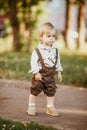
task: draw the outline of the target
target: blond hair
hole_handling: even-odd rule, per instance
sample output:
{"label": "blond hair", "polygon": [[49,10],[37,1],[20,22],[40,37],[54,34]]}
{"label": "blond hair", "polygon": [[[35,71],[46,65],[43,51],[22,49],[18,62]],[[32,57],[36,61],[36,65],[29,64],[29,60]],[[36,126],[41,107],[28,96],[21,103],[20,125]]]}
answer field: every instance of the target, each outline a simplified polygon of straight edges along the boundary
{"label": "blond hair", "polygon": [[41,37],[44,35],[42,34],[48,34],[53,30],[54,30],[55,36],[56,39],[56,32],[55,28],[50,22],[46,22],[46,23],[40,25],[39,30],[39,37],[41,41]]}

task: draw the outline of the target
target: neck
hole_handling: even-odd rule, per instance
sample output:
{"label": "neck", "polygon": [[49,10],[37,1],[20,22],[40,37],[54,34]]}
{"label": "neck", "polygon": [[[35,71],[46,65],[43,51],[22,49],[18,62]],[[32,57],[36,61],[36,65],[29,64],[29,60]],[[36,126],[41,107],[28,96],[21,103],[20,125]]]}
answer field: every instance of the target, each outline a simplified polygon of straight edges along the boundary
{"label": "neck", "polygon": [[42,44],[42,45],[48,48],[51,48],[53,46],[51,45],[47,45],[43,43]]}

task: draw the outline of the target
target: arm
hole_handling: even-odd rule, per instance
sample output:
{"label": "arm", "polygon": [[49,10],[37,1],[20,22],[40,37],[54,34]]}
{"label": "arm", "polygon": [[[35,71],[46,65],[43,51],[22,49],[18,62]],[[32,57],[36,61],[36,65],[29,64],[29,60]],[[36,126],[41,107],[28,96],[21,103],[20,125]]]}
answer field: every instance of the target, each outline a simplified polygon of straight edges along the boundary
{"label": "arm", "polygon": [[58,71],[58,81],[61,82],[62,80],[62,75],[61,71]]}
{"label": "arm", "polygon": [[31,71],[30,69],[29,73],[33,73],[34,74],[39,72],[39,68],[38,61],[38,59],[39,61],[38,56],[37,54],[34,50],[31,57]]}
{"label": "arm", "polygon": [[60,58],[59,54],[58,53],[58,55],[56,67],[56,71],[61,71],[62,73],[63,69],[61,65]]}
{"label": "arm", "polygon": [[35,74],[35,79],[37,80],[41,80],[42,77],[40,73],[39,74],[40,67],[38,63],[39,59],[38,60],[38,56],[36,52],[35,50],[32,54],[31,59],[31,70],[28,72],[31,73]]}
{"label": "arm", "polygon": [[58,72],[58,79],[60,83],[62,80],[62,73],[63,69],[61,65],[59,53],[58,56],[56,67],[56,71]]}

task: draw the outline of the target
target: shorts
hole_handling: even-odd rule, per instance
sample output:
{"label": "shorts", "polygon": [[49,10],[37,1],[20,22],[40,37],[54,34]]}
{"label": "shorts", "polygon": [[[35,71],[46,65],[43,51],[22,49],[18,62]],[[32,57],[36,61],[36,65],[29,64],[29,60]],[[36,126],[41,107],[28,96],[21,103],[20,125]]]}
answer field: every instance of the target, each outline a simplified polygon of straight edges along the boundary
{"label": "shorts", "polygon": [[49,68],[47,66],[45,70],[41,70],[40,72],[42,76],[42,80],[41,81],[39,80],[35,80],[35,77],[32,78],[32,86],[30,88],[31,94],[37,96],[38,95],[43,91],[45,95],[49,96],[50,97],[54,96],[56,92],[56,88],[57,88],[55,84],[55,80],[54,76],[55,72],[55,68],[53,67]]}

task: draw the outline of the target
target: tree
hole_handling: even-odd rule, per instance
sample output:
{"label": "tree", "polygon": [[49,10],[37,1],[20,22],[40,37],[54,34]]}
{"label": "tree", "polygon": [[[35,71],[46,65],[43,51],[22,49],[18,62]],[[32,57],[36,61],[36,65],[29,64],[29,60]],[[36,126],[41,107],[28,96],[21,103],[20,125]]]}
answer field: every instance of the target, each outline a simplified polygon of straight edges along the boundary
{"label": "tree", "polygon": [[9,12],[9,18],[11,23],[13,36],[13,50],[15,51],[19,51],[20,47],[19,42],[19,23],[17,17],[17,6],[16,6],[18,2],[17,0],[8,0],[8,5],[9,9],[8,14]]}
{"label": "tree", "polygon": [[40,14],[41,12],[41,8],[40,10],[38,9],[35,11],[34,12],[32,8],[38,5],[39,3],[40,2],[44,0],[32,0],[34,1],[30,0],[24,0],[22,4],[23,12],[23,19],[25,26],[25,33],[26,41],[27,45],[26,43],[27,47],[26,50],[29,51],[29,49],[31,41],[31,37],[32,27],[34,27],[36,22],[37,22],[39,12]]}
{"label": "tree", "polygon": [[[9,18],[12,28],[13,40],[13,50],[15,51],[19,51],[20,49],[20,44],[19,40],[20,40],[19,30],[19,26],[21,22],[24,22],[27,34],[26,37],[27,35],[27,50],[29,49],[30,41],[31,28],[35,23],[37,20],[36,14],[34,18],[33,17],[32,15],[33,13],[32,7],[35,6],[37,6],[38,5],[40,1],[44,1],[42,0],[3,0],[5,1],[1,0],[0,3],[1,7],[2,5],[6,5],[6,8],[5,9],[9,11],[7,11]],[[20,21],[20,18],[18,16],[18,14],[20,11],[23,17]],[[34,12],[37,13],[37,12],[38,11]]]}
{"label": "tree", "polygon": [[84,49],[85,41],[85,11],[86,5],[85,4],[86,0],[66,0],[66,23],[65,38],[65,44],[67,48],[70,48],[70,43],[72,39],[71,35],[72,31],[72,24],[73,20],[72,17],[73,19],[72,15],[73,11],[72,13],[73,9],[73,6],[74,8],[75,4],[77,4],[79,8],[78,11],[78,16],[77,20],[78,26],[77,24],[78,28],[77,26],[78,30],[77,28],[78,32],[77,46],[78,50],[80,50]]}
{"label": "tree", "polygon": [[78,14],[78,33],[77,46],[78,50],[82,51],[83,49],[84,51],[85,43],[85,11],[86,5],[85,4],[85,0],[78,0],[76,1],[79,7]]}
{"label": "tree", "polygon": [[73,17],[72,16],[74,4],[75,0],[66,0],[66,18],[65,31],[65,44],[68,49],[70,49],[70,42],[73,42],[71,41],[72,39],[72,30],[73,18],[72,20]]}

